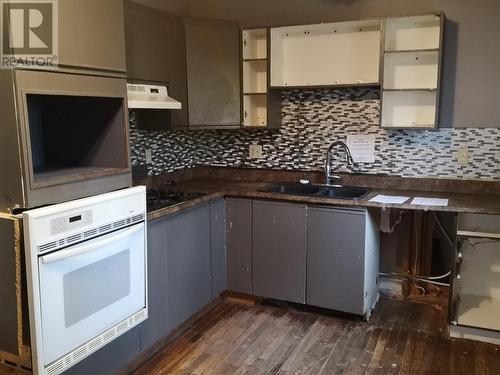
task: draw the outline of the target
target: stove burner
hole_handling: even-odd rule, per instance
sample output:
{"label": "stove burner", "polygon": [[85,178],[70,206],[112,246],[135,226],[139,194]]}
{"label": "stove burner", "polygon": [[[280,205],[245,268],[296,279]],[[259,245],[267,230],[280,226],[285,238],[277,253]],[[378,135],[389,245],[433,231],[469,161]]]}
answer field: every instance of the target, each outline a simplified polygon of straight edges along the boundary
{"label": "stove burner", "polygon": [[158,188],[147,188],[147,211],[149,212],[157,210],[187,201],[205,195],[204,193],[190,192],[184,192],[177,190],[166,189]]}

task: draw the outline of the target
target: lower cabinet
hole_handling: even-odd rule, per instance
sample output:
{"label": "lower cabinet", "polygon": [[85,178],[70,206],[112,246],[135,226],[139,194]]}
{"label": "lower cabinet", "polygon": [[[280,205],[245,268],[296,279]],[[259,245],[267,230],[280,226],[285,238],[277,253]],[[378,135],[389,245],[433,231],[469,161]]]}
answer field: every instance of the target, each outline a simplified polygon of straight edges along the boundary
{"label": "lower cabinet", "polygon": [[221,200],[191,208],[176,215],[167,217],[148,223],[148,281],[149,317],[141,326],[142,349],[146,350],[159,340],[165,337],[186,320],[209,303],[225,289],[224,202]]}
{"label": "lower cabinet", "polygon": [[369,212],[365,209],[353,209],[309,207],[307,217],[307,304],[350,313],[369,316],[372,306],[376,303],[378,296],[379,240],[378,227]]}
{"label": "lower cabinet", "polygon": [[210,237],[211,259],[211,279],[212,299],[217,298],[220,294],[226,290],[227,281],[226,262],[226,219],[225,202],[223,198],[210,203]]}
{"label": "lower cabinet", "polygon": [[281,203],[264,201],[253,201],[253,293],[258,296],[272,298],[300,303],[306,303],[306,205]]}
{"label": "lower cabinet", "polygon": [[168,218],[154,221],[148,223],[148,293],[149,317],[141,326],[141,336],[143,348],[147,349],[157,341],[170,333],[172,329],[168,319],[167,290],[167,250],[168,238],[166,229]]}
{"label": "lower cabinet", "polygon": [[170,327],[176,327],[211,301],[211,269],[210,246],[209,205],[205,204],[191,209],[165,220],[167,264],[166,280],[167,294],[168,323]]}
{"label": "lower cabinet", "polygon": [[252,200],[238,199],[227,199],[226,203],[227,259],[227,289],[231,291],[250,294],[253,292],[252,283]]}

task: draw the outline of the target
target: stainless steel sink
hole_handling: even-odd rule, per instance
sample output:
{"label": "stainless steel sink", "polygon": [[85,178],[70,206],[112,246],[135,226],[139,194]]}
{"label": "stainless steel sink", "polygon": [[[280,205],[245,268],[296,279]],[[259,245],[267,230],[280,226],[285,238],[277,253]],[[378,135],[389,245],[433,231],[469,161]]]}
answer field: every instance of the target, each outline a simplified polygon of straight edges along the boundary
{"label": "stainless steel sink", "polygon": [[369,189],[360,187],[355,187],[343,186],[341,187],[325,187],[318,193],[316,195],[324,197],[327,197],[339,199],[346,199],[353,200],[360,199],[364,197],[369,193]]}
{"label": "stainless steel sink", "polygon": [[339,187],[320,185],[316,185],[293,183],[275,183],[260,190],[265,192],[296,195],[311,196],[331,198],[339,199],[354,200],[360,199],[366,196],[370,190],[366,188],[345,186]]}
{"label": "stainless steel sink", "polygon": [[320,192],[321,186],[305,184],[295,183],[279,183],[270,185],[260,191],[266,192],[286,194],[295,195],[314,195]]}

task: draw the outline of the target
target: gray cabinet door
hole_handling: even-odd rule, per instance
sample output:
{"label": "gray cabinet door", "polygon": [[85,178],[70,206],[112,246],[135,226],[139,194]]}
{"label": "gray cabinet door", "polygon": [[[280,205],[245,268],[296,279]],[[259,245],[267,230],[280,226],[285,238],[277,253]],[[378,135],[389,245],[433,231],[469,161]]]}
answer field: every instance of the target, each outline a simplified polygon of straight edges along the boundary
{"label": "gray cabinet door", "polygon": [[351,210],[309,207],[308,211],[307,258],[307,304],[357,314],[363,314],[364,292],[365,233],[366,215],[365,210]]}
{"label": "gray cabinet door", "polygon": [[230,22],[189,19],[185,20],[189,111],[189,127],[237,127],[241,126],[240,83],[240,29],[237,23]]}
{"label": "gray cabinet door", "polygon": [[253,201],[253,291],[255,295],[300,303],[305,303],[306,264],[306,206],[298,204],[279,203],[260,201]]}
{"label": "gray cabinet door", "polygon": [[212,299],[214,299],[226,290],[226,244],[225,221],[226,216],[225,211],[225,204],[224,199],[220,199],[210,203],[210,243],[211,257]]}
{"label": "gray cabinet door", "polygon": [[167,219],[153,221],[148,223],[148,308],[149,316],[147,320],[141,324],[141,332],[142,350],[147,349],[171,332],[172,327],[169,323],[168,316],[167,293],[167,229]]}
{"label": "gray cabinet door", "polygon": [[227,242],[227,289],[231,291],[252,294],[252,201],[241,199],[226,199],[226,220]]}
{"label": "gray cabinet door", "polygon": [[78,54],[78,65],[88,68],[93,68],[113,71],[126,72],[125,43],[124,9],[123,0],[76,0],[76,31]]}
{"label": "gray cabinet door", "polygon": [[167,250],[167,275],[166,279],[167,287],[167,304],[168,310],[167,319],[170,327],[176,327],[201,309],[211,301],[211,274],[210,244],[209,205],[205,204],[191,209],[169,218],[165,222]]}
{"label": "gray cabinet door", "polygon": [[130,81],[144,82],[161,85],[168,85],[169,95],[182,103],[182,109],[171,111],[171,127],[187,127],[187,86],[186,63],[186,48],[184,24],[181,18],[141,5],[131,1],[125,1],[125,30],[127,75]]}
{"label": "gray cabinet door", "polygon": [[77,66],[77,58],[78,54],[76,34],[75,24],[76,14],[76,7],[75,0],[58,0],[58,37],[59,41],[58,64],[62,66]]}

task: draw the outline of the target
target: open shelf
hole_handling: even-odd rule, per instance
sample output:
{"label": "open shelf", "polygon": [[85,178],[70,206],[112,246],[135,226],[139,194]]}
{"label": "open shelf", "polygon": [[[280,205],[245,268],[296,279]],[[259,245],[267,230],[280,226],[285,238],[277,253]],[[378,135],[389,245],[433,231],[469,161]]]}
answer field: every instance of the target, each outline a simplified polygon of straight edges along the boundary
{"label": "open shelf", "polygon": [[379,19],[361,21],[332,23],[271,28],[271,87],[301,87],[361,84],[373,84],[379,82],[380,44],[381,24]]}
{"label": "open shelf", "polygon": [[261,29],[248,29],[242,31],[242,37],[243,47],[242,45],[243,60],[267,59],[267,29],[263,28]]}
{"label": "open shelf", "polygon": [[386,18],[384,31],[383,80],[381,126],[385,128],[404,129],[434,129],[437,125],[439,97],[442,33],[444,14],[428,14],[415,16]]}
{"label": "open shelf", "polygon": [[244,93],[267,93],[267,60],[255,60],[251,61],[243,61],[243,89]]}
{"label": "open shelf", "polygon": [[30,154],[32,163],[32,177],[33,187],[37,188],[121,173],[128,171],[128,154],[126,146],[126,133],[123,126],[125,116],[123,98],[38,94],[29,92],[26,96],[26,101],[29,129]]}
{"label": "open shelf", "polygon": [[435,48],[431,49],[419,49],[401,50],[389,50],[387,49],[383,52],[386,54],[403,54],[411,52],[439,52],[439,50],[438,48]]}
{"label": "open shelf", "polygon": [[267,124],[267,95],[245,95],[243,100],[244,110],[244,127],[265,127]]}
{"label": "open shelf", "polygon": [[34,176],[36,186],[41,187],[50,186],[56,184],[86,180],[90,178],[96,178],[129,172],[128,168],[118,168],[96,167],[67,167],[65,168],[57,168],[35,171]]}
{"label": "open shelf", "polygon": [[387,18],[385,30],[385,51],[401,50],[437,49],[440,47],[441,31],[441,16],[436,14],[426,15],[406,17]]}
{"label": "open shelf", "polygon": [[436,92],[416,90],[414,91],[389,91],[383,92],[382,111],[382,119],[381,126],[384,128],[434,128],[436,119]]}
{"label": "open shelf", "polygon": [[423,52],[385,53],[384,58],[384,89],[436,89],[438,81],[439,51]]}

